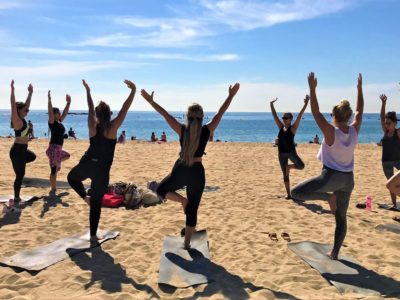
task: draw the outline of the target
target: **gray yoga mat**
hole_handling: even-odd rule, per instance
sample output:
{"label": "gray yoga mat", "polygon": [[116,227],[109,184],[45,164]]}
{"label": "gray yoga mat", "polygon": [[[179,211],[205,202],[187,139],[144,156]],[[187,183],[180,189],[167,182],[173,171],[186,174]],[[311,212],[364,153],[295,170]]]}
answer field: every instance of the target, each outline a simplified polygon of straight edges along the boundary
{"label": "gray yoga mat", "polygon": [[397,202],[397,208],[393,208],[392,206],[394,205],[392,203],[388,204],[384,203],[379,203],[378,206],[379,208],[387,210],[400,212],[400,202]]}
{"label": "gray yoga mat", "polygon": [[31,271],[39,271],[65,259],[66,258],[91,248],[96,247],[107,240],[116,238],[120,233],[117,231],[103,231],[99,230],[97,235],[104,237],[103,239],[98,241],[98,243],[90,243],[90,236],[89,231],[82,235],[76,235],[58,240],[46,245],[35,248],[36,249],[22,251],[13,256],[3,259],[1,263],[8,266],[20,268]]}
{"label": "gray yoga mat", "polygon": [[359,294],[363,296],[370,295],[376,295],[391,296],[400,295],[400,282],[388,277],[376,273],[363,267],[357,262],[348,257],[340,255],[338,260],[332,260],[326,255],[332,250],[332,245],[327,244],[323,244],[306,241],[305,242],[291,243],[288,244],[289,249],[291,250],[316,270],[342,293],[351,292]]}
{"label": "gray yoga mat", "polygon": [[186,250],[183,248],[184,238],[182,237],[167,236],[164,241],[160,262],[159,278],[158,283],[165,284],[178,288],[182,288],[214,281],[214,277],[212,273],[212,264],[209,257],[207,232],[203,230],[194,233],[191,242],[191,250]]}
{"label": "gray yoga mat", "polygon": [[379,231],[389,231],[398,234],[400,234],[400,225],[396,224],[381,224],[376,226],[375,229]]}
{"label": "gray yoga mat", "polygon": [[[37,178],[24,177],[22,184],[25,187],[29,187],[46,188],[50,188],[50,183],[49,179]],[[71,187],[68,182],[64,181],[57,181],[57,188],[64,189],[70,189]],[[84,185],[85,189],[89,188],[91,186],[87,185]]]}
{"label": "gray yoga mat", "polygon": [[[38,199],[40,198],[36,196],[32,196],[24,195],[25,196],[21,196],[21,202],[27,202]],[[14,195],[0,195],[0,203],[7,203],[9,200],[14,198]]]}

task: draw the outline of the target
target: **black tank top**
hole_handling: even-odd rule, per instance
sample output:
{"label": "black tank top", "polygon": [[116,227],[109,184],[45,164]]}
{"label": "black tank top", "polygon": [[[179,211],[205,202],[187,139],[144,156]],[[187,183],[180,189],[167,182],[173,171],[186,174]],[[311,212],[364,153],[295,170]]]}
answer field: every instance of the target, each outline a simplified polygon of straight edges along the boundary
{"label": "black tank top", "polygon": [[23,125],[21,129],[17,130],[14,129],[15,135],[15,137],[24,137],[28,136],[28,131],[29,129],[27,123],[25,119],[22,119],[23,123]]}
{"label": "black tank top", "polygon": [[51,133],[51,135],[50,144],[63,145],[64,141],[65,128],[61,122],[56,121],[55,120],[53,124],[49,123],[48,123]]}
{"label": "black tank top", "polygon": [[[203,125],[201,131],[201,133],[198,147],[194,154],[194,157],[201,157],[205,154],[204,150],[205,151],[206,146],[209,139],[210,133],[209,129],[207,125]],[[179,139],[181,147],[182,147],[185,133],[186,131],[186,125],[182,124],[181,131],[180,139]]]}
{"label": "black tank top", "polygon": [[96,130],[96,135],[90,138],[90,145],[84,156],[89,159],[95,161],[99,161],[97,162],[103,163],[108,166],[112,165],[114,154],[117,139],[109,139],[105,137],[103,132],[97,125]]}
{"label": "black tank top", "polygon": [[283,130],[284,126],[282,126],[279,132],[278,137],[278,149],[279,153],[286,153],[290,152],[295,151],[294,136],[294,135],[291,130],[292,126],[289,126],[286,131]]}
{"label": "black tank top", "polygon": [[396,129],[393,135],[393,136],[390,137],[385,134],[383,138],[382,139],[382,161],[400,161],[400,140],[398,136],[398,130],[400,129]]}

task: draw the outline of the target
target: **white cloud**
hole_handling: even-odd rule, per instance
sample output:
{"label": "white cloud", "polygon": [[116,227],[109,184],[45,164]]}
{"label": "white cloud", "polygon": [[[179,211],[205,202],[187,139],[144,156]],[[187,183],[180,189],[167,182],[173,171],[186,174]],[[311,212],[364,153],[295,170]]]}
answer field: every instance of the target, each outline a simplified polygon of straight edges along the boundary
{"label": "white cloud", "polygon": [[191,55],[179,53],[147,53],[145,54],[136,54],[135,57],[140,59],[144,59],[167,60],[181,60],[190,61],[203,62],[224,61],[234,61],[240,59],[239,55],[235,54],[227,53],[222,54],[202,55]]}
{"label": "white cloud", "polygon": [[57,49],[48,48],[32,47],[15,47],[10,50],[23,53],[38,54],[43,55],[64,56],[75,56],[90,55],[95,54],[98,52],[92,51],[75,50]]}
{"label": "white cloud", "polygon": [[238,30],[249,30],[261,27],[267,27],[282,23],[303,20],[312,19],[324,15],[338,12],[351,6],[353,1],[345,0],[292,0],[270,1],[223,0],[217,1],[203,0],[199,3],[207,10],[203,13],[214,22],[225,24]]}
{"label": "white cloud", "polygon": [[16,1],[4,1],[0,2],[0,10],[4,10],[16,8],[22,7],[22,4]]}

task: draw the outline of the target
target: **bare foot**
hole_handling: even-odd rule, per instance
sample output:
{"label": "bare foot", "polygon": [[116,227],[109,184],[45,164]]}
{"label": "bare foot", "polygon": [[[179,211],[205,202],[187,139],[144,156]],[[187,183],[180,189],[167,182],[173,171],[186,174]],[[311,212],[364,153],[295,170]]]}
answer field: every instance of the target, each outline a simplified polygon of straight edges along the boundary
{"label": "bare foot", "polygon": [[191,249],[191,245],[189,244],[184,244],[184,249],[186,250],[190,250]]}
{"label": "bare foot", "polygon": [[105,237],[94,235],[96,236],[91,236],[90,238],[90,242],[98,242],[98,241],[103,239]]}
{"label": "bare foot", "polygon": [[333,252],[333,250],[331,253],[327,254],[332,260],[338,260],[338,254]]}
{"label": "bare foot", "polygon": [[188,199],[183,197],[182,202],[181,201],[184,213],[186,213],[186,208],[188,203]]}
{"label": "bare foot", "polygon": [[336,195],[333,193],[330,197],[328,201],[330,208],[332,213],[335,214],[337,209],[337,202]]}

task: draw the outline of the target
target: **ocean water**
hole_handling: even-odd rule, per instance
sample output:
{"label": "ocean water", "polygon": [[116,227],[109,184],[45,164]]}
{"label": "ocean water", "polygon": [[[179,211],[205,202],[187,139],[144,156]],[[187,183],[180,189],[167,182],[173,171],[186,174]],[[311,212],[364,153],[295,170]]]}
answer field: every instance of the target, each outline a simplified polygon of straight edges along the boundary
{"label": "ocean water", "polygon": [[[277,135],[278,129],[270,112],[226,112],[220,124],[215,133],[214,138],[224,141],[243,142],[272,142]],[[169,127],[163,118],[157,112],[141,112],[133,111],[129,112],[119,132],[125,130],[128,138],[135,135],[137,139],[148,140],[153,130],[158,138],[164,130],[169,140],[178,140],[178,136]],[[361,132],[359,139],[359,143],[374,143],[380,140],[383,134],[380,124],[379,114],[375,113],[364,114]],[[296,143],[308,143],[317,134],[321,137],[321,133],[315,122],[311,113],[305,113],[301,122],[295,138]],[[71,126],[79,139],[88,139],[87,115],[73,114],[69,114],[63,122],[67,132]],[[48,134],[47,111],[43,110],[37,110],[35,111],[30,111],[27,120],[31,120],[34,126],[34,133],[36,137],[45,138]],[[14,132],[10,127],[10,110],[0,110],[0,136],[6,136]],[[171,112],[181,123],[185,122],[184,112]],[[206,112],[204,122],[209,122],[215,113],[213,112]],[[85,113],[85,111],[70,111],[73,113]],[[331,119],[330,115],[326,114],[327,121]],[[279,117],[283,114],[278,113]]]}

